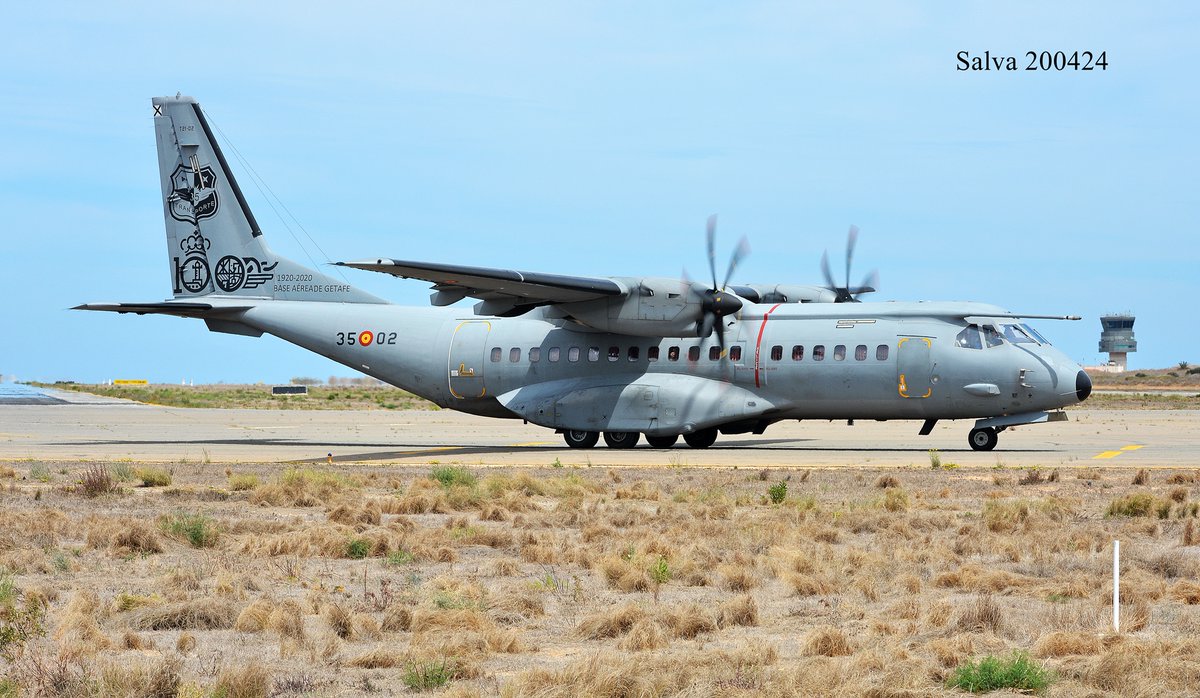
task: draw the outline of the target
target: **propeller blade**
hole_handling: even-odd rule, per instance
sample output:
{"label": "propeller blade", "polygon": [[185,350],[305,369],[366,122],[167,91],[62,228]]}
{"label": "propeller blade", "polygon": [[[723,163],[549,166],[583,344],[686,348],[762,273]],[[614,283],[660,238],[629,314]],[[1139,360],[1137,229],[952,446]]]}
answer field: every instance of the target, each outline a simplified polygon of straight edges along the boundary
{"label": "propeller blade", "polygon": [[821,263],[821,269],[828,288],[835,291],[837,290],[837,285],[833,280],[828,259],[827,251],[825,251],[822,256]]}
{"label": "propeller blade", "polygon": [[864,279],[860,287],[850,289],[851,294],[855,296],[865,293],[875,292],[879,284],[879,275],[877,270],[872,270]]}
{"label": "propeller blade", "polygon": [[845,284],[848,288],[850,284],[850,273],[854,251],[856,246],[859,230],[856,225],[851,225],[848,234],[846,257],[846,269]]}
{"label": "propeller blade", "polygon": [[717,279],[715,269],[715,235],[717,220],[717,214],[712,214],[707,220],[706,230],[707,236],[707,251],[713,285],[712,288],[717,290]]}
{"label": "propeller blade", "polygon": [[731,256],[724,282],[720,288],[723,289],[727,288],[733,273],[735,269],[750,252],[750,247],[746,237],[742,235]]}
{"label": "propeller blade", "polygon": [[723,321],[716,324],[715,326],[719,347],[720,345],[722,359],[724,359],[726,350],[725,337],[725,327]]}
{"label": "propeller blade", "polygon": [[703,316],[698,334],[702,338],[707,338],[712,334],[717,318],[716,314],[711,312],[705,312]]}

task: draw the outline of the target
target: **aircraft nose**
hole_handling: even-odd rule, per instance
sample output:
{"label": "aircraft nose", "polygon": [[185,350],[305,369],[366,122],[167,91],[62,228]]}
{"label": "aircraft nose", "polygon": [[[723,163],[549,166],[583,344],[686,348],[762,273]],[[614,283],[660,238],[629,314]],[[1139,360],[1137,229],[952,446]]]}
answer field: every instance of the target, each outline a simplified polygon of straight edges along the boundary
{"label": "aircraft nose", "polygon": [[1085,401],[1090,395],[1092,391],[1092,381],[1086,372],[1082,369],[1078,371],[1076,378],[1076,395],[1079,402]]}

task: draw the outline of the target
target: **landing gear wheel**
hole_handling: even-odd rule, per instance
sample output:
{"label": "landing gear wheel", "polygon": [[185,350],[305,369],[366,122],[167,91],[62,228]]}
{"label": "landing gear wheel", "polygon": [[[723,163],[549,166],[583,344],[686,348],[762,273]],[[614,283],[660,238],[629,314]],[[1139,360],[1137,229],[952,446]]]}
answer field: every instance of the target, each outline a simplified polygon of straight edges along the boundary
{"label": "landing gear wheel", "polygon": [[717,429],[715,428],[703,429],[683,436],[684,440],[690,447],[702,449],[710,447],[715,443],[718,433]]}
{"label": "landing gear wheel", "polygon": [[667,436],[647,436],[646,438],[648,443],[652,448],[659,449],[668,449],[674,446],[679,438],[678,435],[671,435]]}
{"label": "landing gear wheel", "polygon": [[636,432],[604,432],[603,437],[606,444],[609,448],[624,449],[634,448],[640,439],[640,433]]}
{"label": "landing gear wheel", "polygon": [[563,433],[564,439],[567,445],[572,448],[593,448],[597,443],[601,434],[597,432],[568,430]]}
{"label": "landing gear wheel", "polygon": [[989,451],[994,449],[998,442],[998,435],[995,429],[990,428],[974,429],[970,432],[968,439],[972,449],[979,451]]}

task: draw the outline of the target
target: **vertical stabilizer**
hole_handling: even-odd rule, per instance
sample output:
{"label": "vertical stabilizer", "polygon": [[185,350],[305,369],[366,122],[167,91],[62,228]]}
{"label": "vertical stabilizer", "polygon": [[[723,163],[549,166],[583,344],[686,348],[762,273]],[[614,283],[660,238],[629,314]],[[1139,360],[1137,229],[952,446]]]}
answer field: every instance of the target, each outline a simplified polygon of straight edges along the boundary
{"label": "vertical stabilizer", "polygon": [[172,286],[176,298],[218,295],[289,300],[378,303],[386,302],[338,280],[274,254],[267,246],[261,230],[242,193],[196,100],[185,96],[152,98]]}

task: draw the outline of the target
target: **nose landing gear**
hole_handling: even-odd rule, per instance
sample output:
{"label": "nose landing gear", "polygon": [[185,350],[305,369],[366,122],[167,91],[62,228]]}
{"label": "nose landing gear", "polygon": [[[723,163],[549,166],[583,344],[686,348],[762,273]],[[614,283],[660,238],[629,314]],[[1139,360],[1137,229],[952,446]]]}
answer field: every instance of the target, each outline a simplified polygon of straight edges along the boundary
{"label": "nose landing gear", "polygon": [[994,449],[998,442],[998,433],[996,429],[991,427],[973,429],[969,434],[968,440],[972,449],[978,451],[989,451]]}

